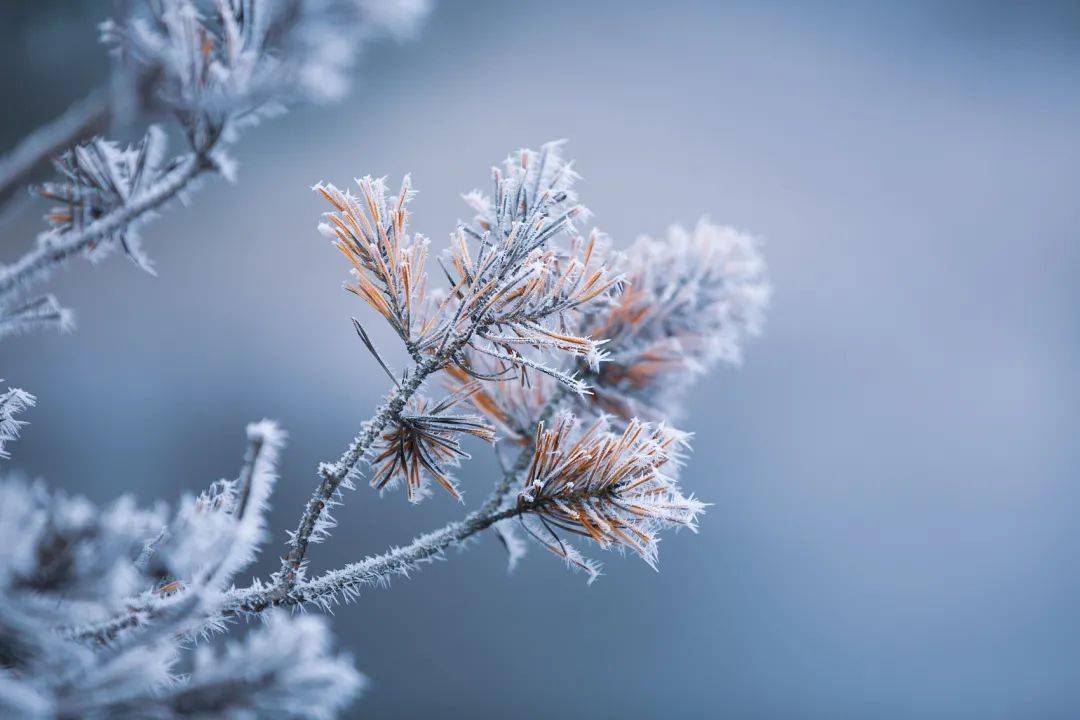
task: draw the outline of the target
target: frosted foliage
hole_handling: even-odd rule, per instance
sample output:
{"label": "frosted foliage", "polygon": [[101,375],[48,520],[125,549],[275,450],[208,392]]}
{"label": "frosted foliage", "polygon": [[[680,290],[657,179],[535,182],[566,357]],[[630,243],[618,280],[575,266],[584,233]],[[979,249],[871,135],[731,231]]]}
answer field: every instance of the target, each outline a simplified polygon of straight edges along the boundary
{"label": "frosted foliage", "polygon": [[[256,717],[274,710],[283,717],[330,718],[356,695],[362,681],[347,658],[332,655],[326,628],[318,619],[274,616],[265,628],[254,630],[243,643],[216,653],[204,644],[194,653],[192,673],[181,673],[192,640],[221,624],[225,590],[233,574],[252,561],[263,533],[262,513],[273,481],[274,463],[283,434],[267,421],[248,427],[249,452],[238,479],[220,481],[196,498],[186,499],[171,520],[165,506],[143,511],[126,497],[105,508],[9,476],[0,480],[0,638],[0,716],[36,718],[107,718]],[[75,628],[96,627],[108,632],[90,637]]]}
{"label": "frosted foliage", "polygon": [[640,238],[624,256],[624,288],[610,307],[587,318],[586,327],[599,336],[611,338],[608,360],[594,377],[594,394],[590,400],[596,408],[627,418],[639,415],[659,419],[674,412],[673,402],[690,383],[718,361],[740,364],[745,336],[760,334],[771,291],[758,241],[752,236],[702,220],[690,231],[674,225],[664,239]]}
{"label": "frosted foliage", "polygon": [[[503,546],[512,570],[535,543],[595,581],[601,566],[582,551],[607,550],[633,554],[658,570],[660,533],[685,528],[696,533],[705,506],[678,479],[691,436],[669,425],[673,397],[717,361],[739,362],[744,338],[760,331],[770,292],[764,265],[753,237],[701,221],[691,233],[676,227],[662,240],[643,238],[622,255],[599,229],[578,229],[589,215],[575,194],[576,173],[557,142],[514,153],[492,173],[493,195],[474,190],[464,196],[476,217],[454,229],[442,253],[410,228],[413,187],[408,175],[393,192],[383,179],[363,175],[356,192],[321,183],[314,188],[330,206],[318,228],[347,261],[347,289],[375,322],[387,322],[404,349],[405,365],[397,371],[381,356],[359,317],[351,325],[390,385],[381,402],[336,461],[319,463],[317,485],[288,538],[278,571],[240,588],[234,584],[267,539],[265,515],[284,434],[269,420],[247,426],[247,450],[239,473],[182,498],[175,512],[140,509],[127,498],[104,508],[9,477],[0,484],[0,704],[0,714],[31,718],[334,717],[350,703],[365,682],[346,657],[333,655],[322,619],[289,617],[280,608],[313,606],[325,610],[412,573],[489,529]],[[218,141],[285,69],[286,57],[263,57],[276,19],[258,2],[217,3],[217,25],[190,2],[161,2],[153,26],[134,21],[124,29],[160,51],[161,68],[185,58],[191,66],[171,68],[164,96],[184,119],[193,153],[164,165],[159,133],[126,150],[100,140],[77,147],[57,162],[62,178],[42,191],[59,203],[37,251],[0,272],[0,302],[52,265],[49,258],[80,251],[97,255],[112,244],[149,267],[133,241],[133,226],[207,167],[226,172]],[[437,488],[464,504],[466,483],[450,473],[470,458],[469,444],[493,446],[502,471],[487,499],[461,519],[382,552],[309,577],[307,552],[330,537],[336,511],[363,475],[378,492],[399,486],[416,503]],[[0,458],[18,434],[34,397],[13,388],[0,396]],[[0,336],[8,319],[61,313],[54,300],[0,305]],[[216,649],[210,639],[235,619],[256,617],[267,622],[238,641]],[[372,13],[372,23],[400,28],[406,19]],[[425,393],[437,379],[450,393],[437,402]]]}
{"label": "frosted foliage", "polygon": [[495,441],[495,430],[477,417],[448,412],[467,399],[479,386],[473,383],[437,403],[432,403],[422,396],[414,396],[406,408],[373,447],[370,462],[373,471],[372,486],[381,489],[403,484],[410,501],[417,502],[430,494],[429,485],[432,480],[454,498],[463,501],[458,485],[447,470],[472,457],[460,446],[460,437],[472,436],[489,443]]}
{"label": "frosted foliage", "polygon": [[[134,0],[118,3],[119,17],[101,24],[101,38],[115,58],[111,87],[87,102],[92,117],[77,123],[63,117],[27,138],[13,153],[19,163],[0,163],[0,195],[20,180],[18,167],[49,159],[58,147],[69,146],[54,161],[57,177],[36,190],[56,204],[46,217],[49,229],[38,237],[36,246],[12,264],[0,267],[0,338],[39,328],[70,329],[74,317],[48,295],[29,300],[22,296],[28,287],[47,278],[55,268],[78,256],[100,259],[118,246],[142,269],[153,273],[153,266],[141,247],[138,228],[174,199],[186,200],[201,178],[214,173],[235,182],[238,166],[225,147],[238,139],[241,130],[298,103],[336,101],[347,91],[361,49],[377,37],[410,35],[429,10],[425,0]],[[172,116],[187,145],[185,152],[167,158],[164,131],[150,125],[142,141],[126,148],[97,136],[85,141],[85,127],[108,117],[124,125],[149,114]]]}
{"label": "frosted foliage", "polygon": [[[407,204],[413,197],[411,179],[406,177],[398,194],[390,196],[383,181],[367,176],[359,180],[359,198],[326,183],[314,187],[333,207],[319,228],[351,262],[354,281],[346,286],[392,325],[413,358],[439,357],[440,369],[452,365],[477,378],[468,355],[474,353],[515,366],[521,374],[544,373],[578,393],[586,389],[578,379],[546,362],[541,355],[555,352],[582,359],[594,369],[604,357],[602,343],[572,331],[572,315],[608,296],[619,279],[597,260],[601,236],[596,231],[583,238],[574,229],[574,220],[588,216],[572,190],[577,175],[561,154],[561,143],[548,143],[539,151],[521,150],[506,160],[503,168],[493,168],[494,199],[475,191],[464,196],[478,214],[473,224],[458,228],[439,263],[451,286],[433,308],[427,288],[427,240],[406,234]],[[558,244],[562,236],[571,238],[566,247]]]}
{"label": "frosted foliage", "polygon": [[206,114],[211,124],[265,109],[265,104],[298,101],[324,102],[339,99],[348,89],[349,75],[364,44],[381,35],[402,37],[410,34],[428,11],[428,3],[417,0],[217,0],[213,2],[190,0],[161,0],[155,3],[136,3],[131,15],[102,24],[102,39],[114,48],[129,97],[138,95],[146,78],[157,78],[157,100],[181,112]]}
{"label": "frosted foliage", "polygon": [[[317,465],[317,482],[273,574],[236,587],[269,535],[264,521],[284,435],[270,420],[247,426],[247,450],[238,474],[183,497],[176,508],[142,509],[125,497],[104,508],[7,474],[0,484],[0,718],[331,718],[344,710],[365,684],[347,656],[334,655],[323,619],[289,616],[280,608],[330,608],[370,587],[384,587],[490,530],[506,550],[509,569],[519,564],[532,541],[594,580],[601,568],[577,547],[633,553],[657,569],[659,533],[684,527],[694,532],[705,505],[678,483],[691,437],[667,424],[679,391],[719,360],[737,364],[745,336],[759,333],[770,294],[763,261],[753,237],[703,221],[691,232],[675,227],[662,239],[642,238],[623,255],[598,228],[583,229],[590,215],[576,194],[577,173],[559,141],[511,153],[491,174],[490,190],[462,195],[475,217],[451,230],[443,248],[411,230],[414,189],[407,174],[395,191],[381,178],[364,174],[353,191],[322,182],[314,187],[330,205],[318,227],[347,261],[346,289],[361,300],[369,319],[352,318],[352,327],[388,381],[388,392],[337,459]],[[100,30],[115,59],[111,87],[17,147],[19,163],[0,163],[0,192],[16,183],[11,168],[63,151],[55,161],[56,177],[36,190],[54,204],[34,247],[0,269],[0,339],[36,328],[69,329],[73,316],[50,295],[26,292],[73,257],[99,259],[118,248],[148,273],[154,270],[139,243],[138,229],[168,204],[183,199],[209,174],[236,180],[236,164],[225,151],[244,128],[295,103],[334,101],[346,91],[360,52],[372,39],[410,35],[429,8],[425,0],[130,0]],[[488,497],[463,518],[372,556],[309,577],[307,552],[336,526],[334,512],[363,476],[378,491],[399,487],[415,503],[437,488],[464,504],[467,481],[450,474],[484,444],[493,446],[502,471]],[[150,114],[172,117],[185,148],[169,156],[164,131],[150,125],[141,140],[127,147],[81,134],[97,105],[114,120],[126,123]],[[20,389],[0,393],[0,459],[6,459],[36,398]],[[407,360],[396,372],[380,354],[364,326],[371,321],[388,323]],[[241,640],[214,647],[214,636],[235,619],[264,619]],[[425,393],[440,380],[450,394],[436,402]]]}
{"label": "frosted foliage", "polygon": [[[58,204],[45,216],[55,234],[84,229],[95,221],[120,208],[160,180],[163,174],[174,168],[164,164],[166,142],[163,130],[152,125],[145,138],[135,145],[123,148],[111,142],[98,138],[63,153],[54,163],[59,179],[43,184],[39,190],[41,196]],[[85,249],[91,259],[99,259],[113,247],[120,246],[139,267],[152,273],[152,265],[141,249],[135,227],[133,223],[121,227]]]}
{"label": "frosted foliage", "polygon": [[115,702],[109,708],[110,716],[169,718],[254,718],[269,717],[322,719],[335,717],[360,691],[365,682],[346,655],[331,655],[331,639],[325,623],[320,617],[291,617],[283,612],[267,614],[265,627],[249,634],[243,642],[226,644],[220,653],[205,645],[195,650],[192,672],[181,682],[168,683],[157,692]]}
{"label": "frosted foliage", "polygon": [[[476,216],[453,233],[439,263],[449,285],[446,291],[428,290],[427,241],[420,249],[405,229],[413,188],[408,176],[394,195],[382,180],[362,177],[358,196],[323,183],[315,187],[333,207],[319,228],[350,261],[352,280],[345,286],[392,326],[416,364],[398,377],[390,370],[355,319],[360,337],[395,385],[388,400],[338,464],[329,467],[295,535],[292,573],[301,572],[305,538],[322,541],[332,521],[324,510],[340,503],[342,478],[351,479],[357,456],[373,455],[371,484],[380,489],[404,481],[411,499],[424,497],[427,478],[433,478],[458,500],[461,490],[441,468],[465,458],[452,431],[415,427],[417,388],[427,374],[442,371],[446,387],[469,402],[509,443],[523,446],[518,465],[528,472],[497,491],[493,507],[499,508],[500,495],[518,485],[516,518],[532,538],[595,578],[597,567],[561,538],[560,531],[585,536],[603,548],[629,549],[656,567],[658,532],[671,526],[694,529],[705,504],[684,493],[673,480],[690,437],[663,424],[680,392],[718,360],[739,363],[743,338],[760,332],[771,289],[755,238],[702,220],[691,232],[675,225],[664,239],[641,238],[625,253],[616,252],[600,231],[579,232],[574,223],[589,216],[574,190],[579,177],[557,141],[535,150],[521,149],[492,171],[493,196],[476,189],[462,196]],[[513,560],[520,555],[503,522],[497,531]]]}
{"label": "frosted foliage", "polygon": [[657,534],[665,528],[682,526],[696,531],[698,518],[706,506],[692,496],[684,495],[676,480],[690,437],[663,424],[653,425],[632,419],[621,433],[613,432],[606,417],[586,425],[567,412],[555,417],[549,430],[542,422],[538,427],[534,454],[518,495],[518,505],[535,519],[525,526],[532,537],[575,567],[586,570],[593,579],[599,568],[586,561],[556,533],[555,528],[588,538],[604,549],[615,547],[632,550],[653,568],[657,568]]}

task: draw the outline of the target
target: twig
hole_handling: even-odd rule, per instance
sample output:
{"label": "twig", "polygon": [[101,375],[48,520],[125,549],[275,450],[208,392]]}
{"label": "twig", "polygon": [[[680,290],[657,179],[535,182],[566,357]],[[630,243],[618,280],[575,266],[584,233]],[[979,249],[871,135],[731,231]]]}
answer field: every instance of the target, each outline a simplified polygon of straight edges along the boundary
{"label": "twig", "polygon": [[479,510],[467,516],[464,520],[452,523],[436,531],[416,538],[409,544],[326,573],[314,579],[298,582],[285,593],[268,586],[252,586],[230,593],[223,612],[226,617],[262,612],[271,607],[288,607],[312,603],[328,606],[340,595],[351,599],[360,587],[385,584],[389,577],[396,574],[405,575],[423,562],[501,521],[521,514],[524,510],[515,506],[497,511]]}
{"label": "twig", "polygon": [[[513,465],[504,471],[482,506],[461,520],[415,538],[408,544],[325,573],[317,578],[295,582],[286,589],[279,585],[256,582],[249,586],[229,592],[218,619],[261,613],[273,607],[292,607],[312,603],[330,605],[337,597],[352,598],[361,587],[385,585],[392,575],[404,575],[454,545],[459,544],[501,521],[520,515],[524,510],[515,505],[507,508],[502,507],[507,495],[530,464],[534,449],[531,433],[530,440],[520,451]],[[109,643],[125,630],[153,621],[159,609],[153,606],[131,603],[128,612],[103,622],[69,629],[65,635],[89,643]],[[561,394],[553,397],[542,413],[538,421],[549,419],[557,406]]]}
{"label": "twig", "polygon": [[[278,576],[276,592],[279,598],[285,596],[296,583],[309,545],[332,498],[385,426],[398,417],[407,402],[429,376],[444,367],[448,361],[460,348],[468,338],[458,338],[441,351],[418,364],[410,375],[393,389],[389,397],[353,440],[346,451],[334,465],[322,464],[319,471],[323,480],[307,504],[298,527],[292,538],[290,551],[282,560],[282,569]],[[531,455],[531,432],[530,443],[525,446],[511,470],[504,475],[484,505],[470,517],[489,514],[498,509],[517,476],[526,468]],[[567,390],[558,386],[536,422],[542,422],[550,418]],[[445,532],[449,527],[437,532]]]}
{"label": "twig", "polygon": [[393,389],[388,398],[378,409],[373,417],[364,424],[362,429],[336,463],[320,465],[319,472],[322,480],[306,506],[296,531],[291,540],[291,549],[282,560],[282,566],[276,591],[283,596],[295,584],[309,545],[334,495],[388,423],[399,416],[405,405],[430,375],[443,367],[446,361],[444,353],[429,357],[414,367],[413,372]]}
{"label": "twig", "polygon": [[[408,544],[325,573],[317,578],[296,582],[284,593],[279,586],[259,582],[228,593],[217,619],[257,614],[274,607],[291,607],[313,603],[329,605],[338,597],[353,598],[360,587],[384,585],[392,575],[406,575],[424,562],[501,521],[521,514],[524,510],[516,506],[500,509],[506,495],[521,473],[527,468],[532,456],[532,443],[522,449],[513,467],[500,478],[491,494],[481,507],[464,518],[427,534],[415,538]],[[103,622],[67,629],[64,636],[90,643],[111,643],[122,631],[154,621],[161,610],[160,606],[132,603],[128,612]]]}
{"label": "twig", "polygon": [[266,436],[261,433],[253,433],[249,432],[249,443],[237,482],[237,497],[235,505],[234,514],[239,520],[244,518],[251,495],[252,485],[261,457],[266,440]]}
{"label": "twig", "polygon": [[[268,587],[260,583],[232,592],[224,610],[226,616],[259,612],[273,606],[292,606],[310,603],[329,603],[340,594],[349,599],[359,587],[384,584],[391,575],[405,574],[421,563],[501,521],[521,514],[522,510],[515,506],[502,508],[506,497],[529,466],[534,453],[533,436],[531,432],[528,441],[522,448],[512,466],[504,472],[483,505],[462,520],[416,538],[409,544],[326,573],[315,579],[297,582],[288,589]],[[557,389],[537,419],[537,424],[547,421],[554,413],[566,391]]]}
{"label": "twig", "polygon": [[215,169],[211,161],[195,154],[190,154],[180,160],[178,165],[146,192],[80,230],[74,230],[58,235],[45,235],[38,243],[37,247],[24,255],[12,264],[0,269],[0,298],[7,296],[18,288],[24,288],[48,274],[50,270],[170,200],[182,191],[201,174]]}

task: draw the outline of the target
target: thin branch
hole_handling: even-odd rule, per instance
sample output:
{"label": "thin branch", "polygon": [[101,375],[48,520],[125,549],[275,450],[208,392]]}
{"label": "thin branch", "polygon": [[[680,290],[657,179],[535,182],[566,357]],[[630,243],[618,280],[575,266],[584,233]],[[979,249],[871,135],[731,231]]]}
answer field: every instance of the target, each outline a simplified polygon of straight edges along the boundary
{"label": "thin branch", "polygon": [[54,295],[48,294],[35,299],[10,309],[0,307],[0,338],[10,335],[39,328],[53,328],[63,332],[69,330],[73,324],[73,315],[71,311],[60,306]]}
{"label": "thin branch", "polygon": [[352,598],[361,587],[384,585],[392,575],[406,575],[420,564],[440,554],[453,545],[459,544],[500,521],[516,516],[525,511],[515,506],[497,511],[482,509],[468,515],[464,520],[452,523],[436,531],[416,538],[409,544],[326,573],[314,579],[297,582],[285,594],[269,586],[252,586],[230,593],[223,611],[225,617],[263,612],[271,607],[288,607],[314,603],[325,607],[332,604],[337,597]]}
{"label": "thin branch", "polygon": [[233,513],[239,519],[243,519],[251,496],[252,486],[256,471],[262,459],[263,450],[267,440],[266,434],[262,432],[252,432],[249,428],[249,442],[242,467],[237,480],[237,496]]}
{"label": "thin branch", "polygon": [[[317,578],[297,582],[283,592],[280,586],[260,582],[229,592],[215,622],[233,617],[257,614],[275,607],[291,607],[309,604],[330,605],[339,597],[351,599],[361,587],[385,585],[392,575],[406,575],[452,546],[463,542],[501,521],[518,516],[526,510],[516,505],[500,510],[506,494],[529,464],[534,450],[530,444],[522,449],[513,467],[502,476],[483,505],[460,521],[453,522],[437,530],[415,538],[408,544],[325,573]],[[66,629],[63,635],[88,643],[108,644],[124,631],[153,621],[162,610],[161,605],[132,603],[127,612],[103,622]]]}
{"label": "thin branch", "polygon": [[12,264],[0,269],[0,299],[19,289],[26,287],[47,275],[50,271],[91,246],[164,204],[186,189],[199,175],[214,169],[212,162],[196,154],[189,154],[179,161],[178,165],[146,192],[80,230],[74,230],[58,235],[45,235],[39,241],[37,247],[24,255]]}
{"label": "thin branch", "polygon": [[28,184],[36,169],[61,151],[88,137],[105,130],[110,118],[109,92],[99,88],[70,106],[65,112],[50,122],[36,129],[7,154],[0,158],[0,203],[8,198],[20,187]]}
{"label": "thin branch", "polygon": [[[385,584],[391,575],[405,575],[423,562],[501,521],[518,516],[524,511],[516,506],[503,508],[504,500],[529,466],[535,450],[530,432],[530,441],[522,447],[513,465],[504,472],[483,505],[462,520],[416,538],[409,544],[326,573],[315,579],[297,582],[286,591],[280,586],[274,588],[258,583],[231,593],[224,612],[227,616],[260,612],[270,607],[309,604],[330,604],[338,595],[350,599],[360,587]],[[546,422],[554,413],[564,393],[557,390],[537,419],[537,423]]]}
{"label": "thin branch", "polygon": [[277,585],[279,594],[284,594],[295,584],[313,535],[317,535],[320,524],[334,495],[387,425],[399,416],[405,405],[430,375],[443,367],[447,361],[443,355],[434,355],[415,366],[412,373],[392,390],[389,396],[350,444],[337,462],[332,464],[323,463],[318,470],[322,480],[306,506],[296,530],[291,539],[291,549],[282,560],[282,567]]}
{"label": "thin branch", "polygon": [[[318,529],[335,494],[388,423],[397,419],[408,401],[430,375],[443,368],[468,339],[458,338],[442,350],[414,367],[413,372],[393,389],[390,395],[372,418],[365,423],[360,434],[355,437],[339,460],[333,464],[322,464],[319,469],[322,481],[305,508],[296,532],[292,534],[290,551],[282,560],[282,567],[277,579],[275,594],[282,599],[297,583],[309,543],[318,540]],[[524,447],[513,468],[505,474],[485,504],[474,514],[487,515],[498,509],[517,476],[526,468],[531,455],[531,443]],[[541,422],[551,417],[565,391],[560,388],[555,391],[537,421]]]}
{"label": "thin branch", "polygon": [[[352,599],[361,587],[384,586],[392,575],[404,576],[454,545],[458,545],[503,520],[519,516],[525,509],[516,505],[504,508],[504,501],[532,460],[534,449],[531,433],[530,441],[522,447],[512,466],[504,471],[482,506],[461,520],[415,538],[408,544],[325,573],[315,579],[294,581],[287,588],[282,585],[258,581],[247,587],[230,591],[215,622],[233,617],[260,613],[274,607],[291,607],[309,604],[331,605],[338,598]],[[154,621],[161,606],[133,603],[126,613],[102,622],[66,629],[64,635],[89,643],[109,644],[123,631]],[[537,422],[545,421],[552,416],[562,394],[557,392],[541,414]]]}

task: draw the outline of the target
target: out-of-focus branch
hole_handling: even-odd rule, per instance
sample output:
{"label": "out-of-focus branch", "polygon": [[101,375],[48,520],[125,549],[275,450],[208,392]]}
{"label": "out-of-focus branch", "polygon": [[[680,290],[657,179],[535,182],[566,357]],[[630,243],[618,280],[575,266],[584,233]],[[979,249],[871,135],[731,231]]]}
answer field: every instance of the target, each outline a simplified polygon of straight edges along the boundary
{"label": "out-of-focus branch", "polygon": [[0,268],[0,298],[6,297],[18,289],[24,289],[66,261],[166,203],[188,187],[198,176],[215,168],[210,159],[190,153],[180,160],[177,166],[139,196],[83,228],[59,234],[44,235],[39,240],[37,246],[10,265]]}
{"label": "out-of-focus branch", "polygon": [[61,307],[53,295],[48,294],[12,308],[0,308],[0,338],[40,328],[53,328],[63,332],[69,329],[73,323],[73,319],[71,311]]}
{"label": "out-of-focus branch", "polygon": [[5,203],[19,189],[29,184],[38,169],[63,150],[107,129],[111,116],[109,93],[104,89],[98,89],[73,104],[58,117],[33,131],[9,152],[0,158],[0,204]]}

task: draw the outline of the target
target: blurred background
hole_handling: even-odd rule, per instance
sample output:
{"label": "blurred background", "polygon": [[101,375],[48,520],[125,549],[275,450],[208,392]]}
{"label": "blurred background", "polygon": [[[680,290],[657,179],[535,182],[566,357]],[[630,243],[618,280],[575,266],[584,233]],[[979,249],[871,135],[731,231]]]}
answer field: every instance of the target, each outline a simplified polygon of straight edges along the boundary
{"label": "blurred background", "polygon": [[[439,2],[416,41],[374,46],[347,103],[301,109],[250,132],[237,147],[239,183],[212,182],[143,232],[160,277],[150,277],[119,256],[97,267],[79,261],[53,279],[51,289],[79,314],[74,334],[16,337],[0,347],[0,376],[40,397],[8,466],[104,502],[121,493],[171,500],[237,470],[246,422],[269,415],[291,433],[273,509],[274,544],[260,566],[267,570],[313,487],[316,462],[336,457],[384,392],[385,379],[357,340],[348,318],[371,313],[341,289],[345,263],[314,229],[324,205],[308,188],[321,179],[345,185],[356,175],[414,173],[414,228],[440,242],[468,212],[458,193],[488,185],[488,167],[514,149],[565,136],[583,177],[580,195],[618,244],[707,215],[763,237],[776,294],[764,337],[748,345],[744,367],[715,371],[687,401],[682,424],[697,436],[683,484],[713,504],[698,535],[666,536],[658,575],[635,558],[599,553],[607,574],[591,587],[538,548],[508,577],[503,550],[492,537],[338,611],[332,625],[373,685],[356,710],[367,717],[695,717],[1066,718],[1080,715],[1080,601],[1078,300],[1080,5],[1073,3]],[[106,80],[109,64],[94,31],[109,4],[28,0],[0,5],[1,149]],[[348,496],[332,541],[313,550],[313,571],[355,560],[461,515],[464,509],[440,494],[418,507],[363,487]],[[17,257],[40,230],[40,205],[26,205],[0,230],[0,262]],[[468,508],[485,497],[495,465],[483,450],[461,472]]]}

